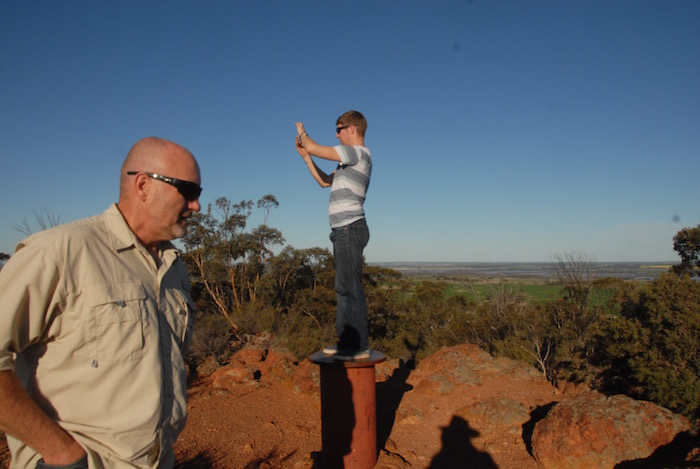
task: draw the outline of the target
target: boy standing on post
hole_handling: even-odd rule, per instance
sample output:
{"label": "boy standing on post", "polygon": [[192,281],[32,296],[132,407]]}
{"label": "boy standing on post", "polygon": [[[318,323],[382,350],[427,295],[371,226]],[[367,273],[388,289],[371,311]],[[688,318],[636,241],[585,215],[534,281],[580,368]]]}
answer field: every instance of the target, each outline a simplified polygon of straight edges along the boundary
{"label": "boy standing on post", "polygon": [[[362,113],[351,110],[340,116],[336,123],[336,136],[341,144],[333,147],[320,145],[310,138],[301,122],[296,123],[297,130],[296,149],[304,160],[312,176],[322,188],[330,187],[329,217],[332,231],[330,237],[333,244],[335,264],[335,286],[337,294],[337,305],[336,328],[338,339],[337,345],[323,348],[324,353],[342,360],[366,359],[370,356],[366,300],[362,282],[363,250],[369,239],[369,231],[365,218],[363,206],[370,180],[372,165],[369,148],[365,147],[364,140],[367,123]],[[324,172],[312,161],[312,156],[338,162],[336,170],[329,175]]]}

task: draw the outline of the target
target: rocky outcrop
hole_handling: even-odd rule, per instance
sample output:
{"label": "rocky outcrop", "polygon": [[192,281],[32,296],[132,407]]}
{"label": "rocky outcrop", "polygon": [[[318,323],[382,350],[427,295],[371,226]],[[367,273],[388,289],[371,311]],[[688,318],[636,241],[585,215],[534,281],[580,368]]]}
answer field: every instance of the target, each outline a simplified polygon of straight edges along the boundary
{"label": "rocky outcrop", "polygon": [[[689,423],[685,419],[649,402],[636,401],[624,396],[607,397],[580,386],[553,387],[534,367],[504,358],[495,358],[474,345],[466,344],[445,348],[422,360],[414,370],[407,364],[391,358],[376,367],[378,459],[377,469],[470,467],[491,469],[586,468],[643,467],[650,456],[682,435],[688,435]],[[272,348],[268,350],[250,348],[237,352],[228,364],[209,375],[208,386],[223,393],[249,386],[265,387],[280,386],[280,400],[287,393],[308,399],[320,395],[319,367],[306,360],[296,363],[291,355]],[[698,450],[695,446],[680,457],[696,460]],[[305,461],[293,467],[306,468],[314,467],[311,453]]]}

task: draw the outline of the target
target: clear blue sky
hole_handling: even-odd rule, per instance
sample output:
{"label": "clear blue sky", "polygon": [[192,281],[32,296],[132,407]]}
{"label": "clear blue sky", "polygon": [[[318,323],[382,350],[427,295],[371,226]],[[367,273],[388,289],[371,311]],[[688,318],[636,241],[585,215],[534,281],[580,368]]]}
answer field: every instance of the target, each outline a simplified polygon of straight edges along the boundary
{"label": "clear blue sky", "polygon": [[678,261],[671,239],[681,228],[700,224],[700,0],[436,1],[211,1],[192,1],[8,1],[0,3],[0,252],[12,253],[22,235],[12,227],[44,209],[68,221],[101,212],[118,197],[118,170],[130,146],[141,137],[155,135],[181,143],[196,155],[202,169],[204,206],[223,196],[237,202],[273,193],[281,204],[268,219],[294,248],[328,247],[327,191],[317,187],[294,148],[295,120],[302,120],[312,137],[322,144],[335,144],[334,120],[347,109],[359,109],[368,119],[367,141],[375,165],[366,207],[372,238],[365,252],[367,261],[548,261],[556,254],[582,252],[600,261]]}

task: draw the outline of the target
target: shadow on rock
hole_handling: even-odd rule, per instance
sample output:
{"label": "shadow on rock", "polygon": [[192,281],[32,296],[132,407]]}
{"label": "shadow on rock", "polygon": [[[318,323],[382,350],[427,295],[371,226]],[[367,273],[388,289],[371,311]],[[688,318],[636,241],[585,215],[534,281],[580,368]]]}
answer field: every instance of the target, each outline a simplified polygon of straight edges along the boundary
{"label": "shadow on rock", "polygon": [[530,414],[531,419],[522,425],[523,431],[522,437],[529,455],[533,455],[532,446],[532,437],[536,424],[547,416],[548,412],[559,402],[555,401],[548,404],[536,407]]}
{"label": "shadow on rock", "polygon": [[407,379],[414,368],[414,360],[409,360],[408,362],[400,361],[399,367],[394,370],[390,378],[383,382],[377,383],[376,388],[377,412],[377,447],[378,451],[383,450],[394,426],[397,411],[405,393],[413,388],[407,383]]}
{"label": "shadow on rock", "polygon": [[474,447],[470,440],[480,435],[479,432],[469,426],[468,422],[463,418],[454,416],[449,426],[443,427],[442,440],[442,450],[432,459],[429,469],[452,469],[458,467],[467,467],[475,469],[497,469],[498,467],[488,453],[480,451]]}
{"label": "shadow on rock", "polygon": [[665,469],[672,468],[676,469],[687,468],[700,468],[700,433],[694,433],[686,431],[678,434],[671,443],[658,448],[647,458],[625,461],[616,465],[614,469]]}

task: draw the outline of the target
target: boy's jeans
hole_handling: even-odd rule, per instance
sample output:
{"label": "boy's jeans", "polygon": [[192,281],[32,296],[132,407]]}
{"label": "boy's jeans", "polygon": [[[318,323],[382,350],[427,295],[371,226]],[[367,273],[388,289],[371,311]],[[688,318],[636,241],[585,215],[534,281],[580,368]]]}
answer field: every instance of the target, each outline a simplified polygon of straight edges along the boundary
{"label": "boy's jeans", "polygon": [[362,351],[369,348],[366,298],[362,283],[363,251],[369,240],[369,230],[364,218],[351,224],[338,228],[333,228],[330,237],[333,244],[335,263],[335,286],[337,294],[337,304],[336,327],[339,340],[338,349],[354,351]]}

